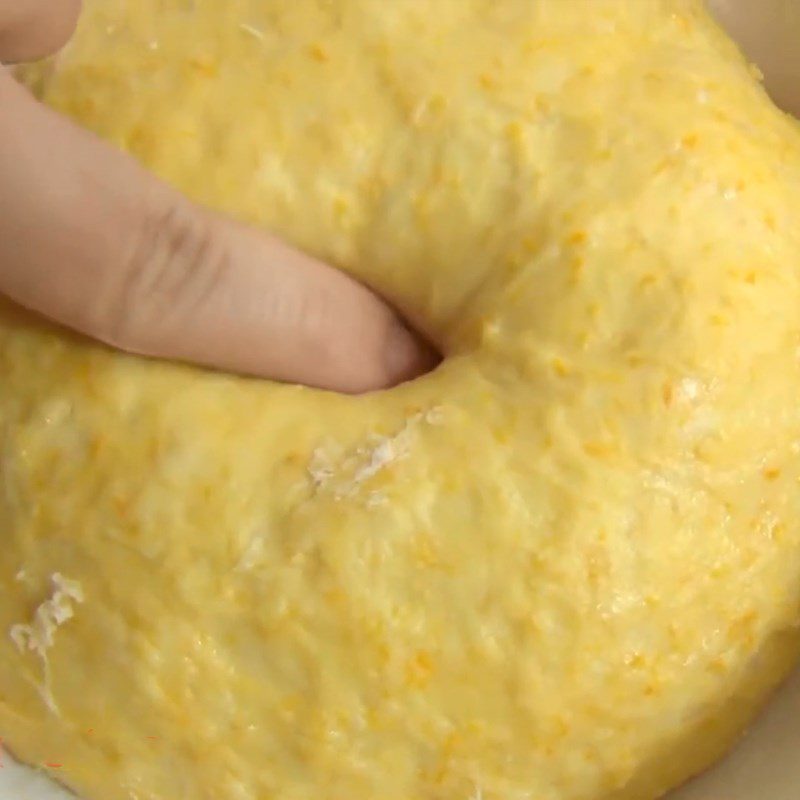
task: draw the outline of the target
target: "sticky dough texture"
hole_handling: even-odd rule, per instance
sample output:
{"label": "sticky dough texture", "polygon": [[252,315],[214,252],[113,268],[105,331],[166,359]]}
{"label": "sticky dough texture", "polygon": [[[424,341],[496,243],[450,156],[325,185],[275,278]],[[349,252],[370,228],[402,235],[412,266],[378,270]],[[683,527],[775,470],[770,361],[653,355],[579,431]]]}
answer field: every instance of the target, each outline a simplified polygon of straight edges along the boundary
{"label": "sticky dough texture", "polygon": [[[195,199],[268,228],[375,285],[431,334],[449,356],[435,374],[380,395],[351,398],[135,360],[66,337],[4,307],[0,316],[0,581],[0,734],[25,761],[63,763],[56,775],[91,800],[468,800],[651,800],[710,762],[724,749],[795,659],[800,585],[800,303],[800,139],[796,125],[773,107],[738,53],[694,0],[335,0],[90,0],[77,41],[57,63],[28,76],[44,99],[125,148]],[[6,635],[50,598],[54,573],[79,586],[83,601],[59,626],[46,653],[54,709],[42,700],[43,660]]]}

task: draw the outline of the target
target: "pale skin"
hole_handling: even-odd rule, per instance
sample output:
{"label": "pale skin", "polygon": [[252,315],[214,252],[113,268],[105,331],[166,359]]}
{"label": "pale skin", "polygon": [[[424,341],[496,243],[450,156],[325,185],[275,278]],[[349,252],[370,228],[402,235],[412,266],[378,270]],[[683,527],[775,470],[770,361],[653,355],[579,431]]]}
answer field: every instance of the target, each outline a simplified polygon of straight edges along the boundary
{"label": "pale skin", "polygon": [[[351,278],[272,237],[196,205],[155,178],[133,160],[39,104],[0,65],[0,293],[20,305],[102,343],[134,354],[187,362],[226,371],[352,393],[383,389],[420,375],[437,363],[433,353],[384,300]],[[786,109],[800,114],[800,0],[709,0],[709,5],[765,73],[767,87]],[[71,37],[80,12],[80,0],[0,0],[0,64],[39,58],[57,51]]]}
{"label": "pale skin", "polygon": [[[111,346],[135,354],[195,363],[237,373],[352,393],[381,389],[418,376],[436,363],[432,353],[383,300],[351,278],[268,235],[200,207],[155,178],[133,160],[36,102],[0,65],[0,294],[66,327]],[[80,11],[80,0],[0,0],[0,63],[37,59],[58,50],[72,34]]]}

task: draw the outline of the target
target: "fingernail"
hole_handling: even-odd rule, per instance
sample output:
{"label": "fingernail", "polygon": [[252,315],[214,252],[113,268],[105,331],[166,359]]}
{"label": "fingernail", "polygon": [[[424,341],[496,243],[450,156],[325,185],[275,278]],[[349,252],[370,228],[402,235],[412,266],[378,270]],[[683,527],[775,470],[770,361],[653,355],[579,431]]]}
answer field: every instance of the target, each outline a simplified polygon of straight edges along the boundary
{"label": "fingernail", "polygon": [[440,356],[426,341],[410,330],[402,323],[398,321],[392,328],[386,339],[385,363],[389,385],[393,386],[420,376],[432,370],[441,360]]}

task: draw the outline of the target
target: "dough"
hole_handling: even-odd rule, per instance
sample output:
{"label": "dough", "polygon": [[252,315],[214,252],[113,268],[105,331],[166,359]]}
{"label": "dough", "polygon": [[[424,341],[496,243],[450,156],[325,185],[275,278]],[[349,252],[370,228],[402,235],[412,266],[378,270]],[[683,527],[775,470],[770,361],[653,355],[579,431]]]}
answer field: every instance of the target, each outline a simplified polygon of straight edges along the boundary
{"label": "dough", "polygon": [[0,318],[0,581],[0,733],[15,752],[95,800],[651,800],[704,767],[727,747],[796,658],[800,594],[800,139],[796,124],[775,109],[734,47],[694,0],[90,0],[77,40],[57,64],[29,76],[45,100],[128,150],[196,199],[271,229],[375,285],[424,327],[448,355],[436,372],[391,391],[357,399],[139,360],[68,338],[6,308]]}

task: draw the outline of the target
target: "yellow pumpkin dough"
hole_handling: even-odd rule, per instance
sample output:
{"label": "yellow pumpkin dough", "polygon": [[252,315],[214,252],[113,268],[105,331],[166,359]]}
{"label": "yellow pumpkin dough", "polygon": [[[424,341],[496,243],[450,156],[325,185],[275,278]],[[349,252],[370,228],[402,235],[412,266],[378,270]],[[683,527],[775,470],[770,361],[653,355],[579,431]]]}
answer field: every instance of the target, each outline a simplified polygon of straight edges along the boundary
{"label": "yellow pumpkin dough", "polygon": [[403,387],[359,399],[148,362],[65,337],[5,307],[0,315],[0,735],[26,762],[42,764],[88,800],[651,800],[705,766],[727,747],[796,658],[800,595],[800,132],[773,106],[738,51],[693,0],[89,0],[77,40],[57,62],[28,76],[44,99],[134,155],[195,199],[272,230],[373,284],[422,326],[447,353],[439,370]]}

